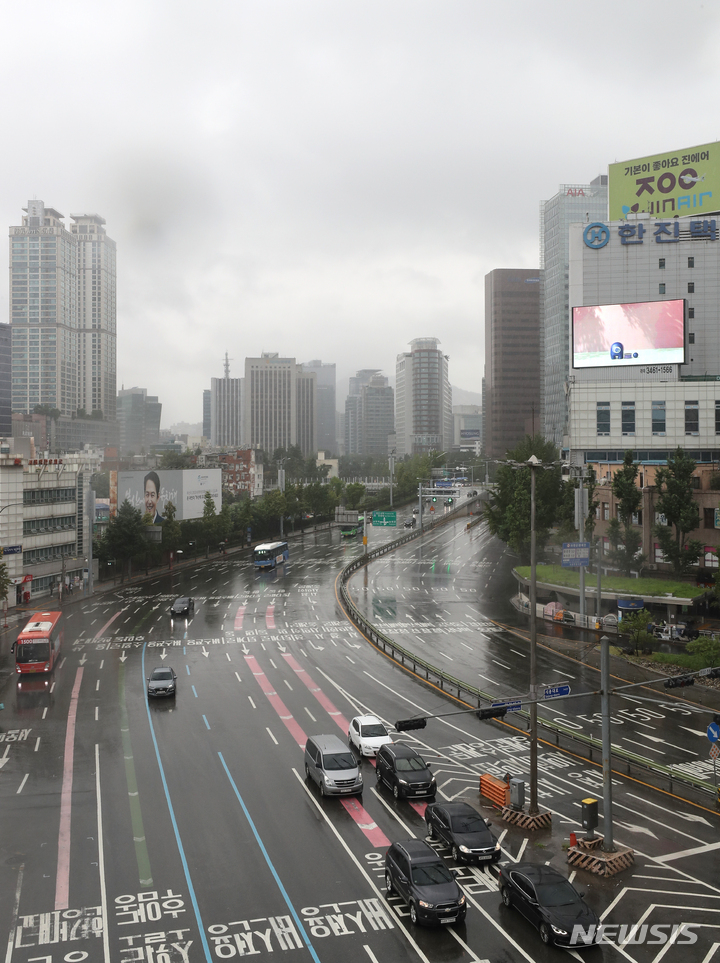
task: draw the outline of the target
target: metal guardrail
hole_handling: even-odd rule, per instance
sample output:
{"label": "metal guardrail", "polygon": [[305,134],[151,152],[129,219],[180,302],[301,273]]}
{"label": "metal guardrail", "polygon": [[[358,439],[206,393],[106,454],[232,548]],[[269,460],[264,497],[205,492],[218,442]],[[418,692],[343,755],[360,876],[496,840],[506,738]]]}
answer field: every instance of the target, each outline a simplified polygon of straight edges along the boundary
{"label": "metal guardrail", "polygon": [[[374,559],[380,557],[413,540],[453,518],[457,518],[468,505],[462,505],[421,529],[414,530],[355,559],[342,569],[338,577],[340,599],[347,615],[369,641],[400,665],[410,670],[421,679],[468,705],[481,707],[482,703],[496,701],[489,693],[452,676],[411,652],[377,629],[359,610],[350,596],[346,586],[351,575]],[[630,751],[612,746],[612,764],[616,771],[624,771],[636,778],[641,777],[656,788],[679,795],[707,806],[710,802],[720,806],[720,792],[712,784],[669,766],[664,766]],[[557,723],[550,723],[538,718],[538,727],[547,735],[544,741],[594,762],[602,759],[602,740],[575,732]],[[515,714],[525,721],[525,731],[529,730],[529,713],[522,710]],[[510,723],[503,723],[517,729]]]}

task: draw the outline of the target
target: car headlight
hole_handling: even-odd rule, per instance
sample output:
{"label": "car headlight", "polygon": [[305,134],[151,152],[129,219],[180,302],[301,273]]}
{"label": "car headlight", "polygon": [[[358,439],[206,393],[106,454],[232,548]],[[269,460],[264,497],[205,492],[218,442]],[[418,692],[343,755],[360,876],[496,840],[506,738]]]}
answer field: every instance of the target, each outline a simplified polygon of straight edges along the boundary
{"label": "car headlight", "polygon": [[462,906],[465,905],[466,899],[465,895],[463,895],[459,898],[458,903],[458,905]]}
{"label": "car headlight", "polygon": [[417,901],[421,907],[426,908],[433,908],[433,904],[422,900]]}
{"label": "car headlight", "polygon": [[363,777],[361,772],[358,772],[358,776],[357,780],[358,782],[362,782],[363,781]]}
{"label": "car headlight", "polygon": [[466,845],[461,845],[459,848],[460,852],[465,853],[467,853],[466,854],[471,852],[471,849],[465,846]]}
{"label": "car headlight", "polygon": [[501,847],[499,842],[496,842],[495,847],[495,852],[500,851]]}
{"label": "car headlight", "polygon": [[551,924],[551,928],[554,934],[565,936],[566,934],[567,936],[567,930],[564,929]]}
{"label": "car headlight", "polygon": [[333,786],[335,785],[335,781],[327,776],[324,777],[325,783],[329,786]]}
{"label": "car headlight", "polygon": [[398,780],[399,784],[404,785],[408,785],[408,784],[407,780],[400,778],[398,778]]}
{"label": "car headlight", "polygon": [[431,783],[434,784],[436,783],[436,779],[435,776],[432,776],[431,779]]}

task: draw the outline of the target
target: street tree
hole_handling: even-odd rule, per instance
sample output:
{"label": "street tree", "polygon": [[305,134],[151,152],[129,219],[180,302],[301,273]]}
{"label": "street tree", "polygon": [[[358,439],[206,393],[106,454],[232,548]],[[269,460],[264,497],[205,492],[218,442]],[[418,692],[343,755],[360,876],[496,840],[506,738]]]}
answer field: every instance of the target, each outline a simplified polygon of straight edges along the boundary
{"label": "street tree", "polygon": [[652,616],[644,607],[643,609],[632,613],[625,613],[618,627],[620,634],[628,637],[633,646],[636,655],[640,654],[643,644],[647,645],[651,639],[651,637],[647,630],[647,626],[652,620]]}
{"label": "street tree", "polygon": [[659,497],[655,503],[655,511],[665,517],[666,524],[655,524],[653,531],[664,556],[673,566],[674,574],[681,575],[697,562],[703,550],[703,544],[697,540],[686,541],[688,535],[699,527],[699,511],[693,496],[692,477],[697,463],[686,454],[679,446],[676,451],[668,457],[667,466],[660,467],[656,472],[655,483]]}
{"label": "street tree", "polygon": [[7,599],[8,593],[12,584],[12,580],[9,575],[7,563],[3,562],[0,562],[0,604]]}
{"label": "street tree", "polygon": [[115,559],[119,564],[124,575],[126,563],[130,566],[131,575],[131,562],[134,557],[145,554],[147,544],[143,516],[140,510],[133,507],[127,499],[122,503],[114,517],[110,519],[108,526],[101,540],[101,555],[108,560]]}
{"label": "street tree", "polygon": [[608,526],[608,535],[611,547],[609,557],[611,564],[626,576],[630,576],[631,570],[642,565],[644,558],[640,550],[642,545],[642,530],[633,525],[633,515],[637,515],[642,503],[642,492],[637,483],[639,465],[634,462],[632,451],[627,450],[624,455],[623,466],[616,473],[613,479],[612,489],[617,505],[617,516],[611,519]]}

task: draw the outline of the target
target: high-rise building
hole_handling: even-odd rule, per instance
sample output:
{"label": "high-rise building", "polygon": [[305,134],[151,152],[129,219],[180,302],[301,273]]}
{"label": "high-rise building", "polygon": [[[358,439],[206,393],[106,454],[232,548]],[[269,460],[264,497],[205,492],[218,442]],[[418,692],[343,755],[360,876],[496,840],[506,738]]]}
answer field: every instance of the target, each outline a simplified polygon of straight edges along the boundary
{"label": "high-rise building", "polygon": [[116,335],[115,244],[105,233],[104,220],[96,215],[74,215],[71,232],[66,229],[62,215],[39,200],[28,201],[21,226],[10,227],[12,358],[12,406],[14,411],[31,413],[36,405],[45,405],[72,417],[80,408],[90,412],[100,410],[106,418],[115,419],[116,363]]}
{"label": "high-rise building", "polygon": [[560,184],[557,194],[540,205],[540,267],[543,272],[543,280],[540,359],[542,369],[541,402],[544,436],[560,447],[567,427],[566,383],[569,357],[568,324],[568,273],[569,269],[568,232],[570,223],[603,220],[607,215],[608,196],[607,175],[600,175],[588,184]]}
{"label": "high-rise building", "polygon": [[451,450],[453,437],[452,394],[448,373],[448,359],[439,348],[440,340],[435,338],[419,338],[411,341],[411,351],[397,356],[396,369],[395,412],[396,451],[398,457],[411,454]]}
{"label": "high-rise building", "polygon": [[12,330],[9,324],[0,324],[0,436],[9,437],[13,435],[11,394],[12,344]]}
{"label": "high-rise building", "polygon": [[497,269],[485,276],[485,451],[489,457],[501,458],[527,435],[540,434],[540,390],[541,372],[538,364],[540,327],[541,272],[537,269]]}
{"label": "high-rise building", "polygon": [[117,417],[120,427],[120,447],[123,454],[148,452],[151,446],[159,444],[160,438],[160,426],[162,407],[157,396],[149,396],[145,388],[134,387],[129,389],[122,388],[118,393],[117,404]]}
{"label": "high-rise building", "polygon": [[324,363],[320,360],[313,360],[302,364],[303,371],[308,373],[315,372],[317,388],[317,447],[329,454],[337,454],[336,419],[336,365],[332,363]]}
{"label": "high-rise building", "polygon": [[345,404],[344,427],[344,454],[349,455],[362,454],[362,390],[364,386],[368,385],[373,377],[379,374],[379,369],[363,369],[357,371],[356,375],[349,378],[349,391]]}
{"label": "high-rise building", "polygon": [[202,436],[209,441],[211,437],[211,390],[206,388],[203,392],[203,406],[202,429]]}
{"label": "high-rise building", "polygon": [[477,405],[453,405],[453,449],[475,449],[479,452],[482,442],[482,408]]}
{"label": "high-rise building", "polygon": [[230,360],[226,351],[224,362],[224,378],[211,378],[210,403],[210,439],[213,446],[220,447],[238,447],[242,445],[243,427],[243,404],[244,378],[230,378]]}
{"label": "high-rise building", "polygon": [[317,451],[317,378],[314,371],[305,371],[295,358],[284,358],[275,353],[264,353],[258,358],[246,358],[243,403],[243,445],[255,448],[260,448],[272,454],[276,449],[299,445],[306,457]]}
{"label": "high-rise building", "polygon": [[106,235],[104,219],[96,214],[77,214],[70,217],[75,222],[70,229],[77,243],[78,369],[78,408],[86,411],[88,415],[99,409],[107,419],[114,420],[116,415],[117,332],[116,327],[116,243]]}
{"label": "high-rise building", "polygon": [[[358,395],[349,395],[346,401],[346,453],[361,455],[384,455],[388,453],[388,436],[394,434],[394,392],[388,383],[388,378],[377,373],[370,373],[366,383],[360,384]],[[353,387],[357,386],[360,376],[365,376],[368,372],[358,372],[358,376],[351,380]]]}

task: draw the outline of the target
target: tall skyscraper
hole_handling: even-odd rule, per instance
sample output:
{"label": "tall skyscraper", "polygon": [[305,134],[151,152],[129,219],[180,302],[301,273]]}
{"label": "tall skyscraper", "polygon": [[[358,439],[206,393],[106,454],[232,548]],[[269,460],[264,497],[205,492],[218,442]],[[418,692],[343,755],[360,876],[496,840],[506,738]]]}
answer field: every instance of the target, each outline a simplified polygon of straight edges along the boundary
{"label": "tall skyscraper", "polygon": [[298,445],[307,457],[317,451],[317,379],[314,371],[304,371],[294,358],[282,358],[276,353],[263,353],[260,358],[245,358],[243,417],[243,443],[254,448],[261,448],[271,454],[277,449]]}
{"label": "tall skyscraper", "polygon": [[317,387],[317,449],[326,451],[328,455],[337,454],[336,421],[336,365],[332,363],[324,363],[320,360],[313,360],[302,364],[303,372],[315,372]]}
{"label": "tall skyscraper", "polygon": [[68,231],[63,222],[63,215],[38,200],[28,201],[21,226],[10,227],[12,358],[12,406],[14,411],[29,413],[39,404],[59,409],[62,414],[74,415],[80,407],[87,411],[100,410],[110,419],[115,419],[116,393],[116,290],[115,244],[105,233],[104,220],[96,215],[74,215],[72,230]]}
{"label": "tall skyscraper", "polygon": [[540,389],[541,373],[538,362],[540,335],[541,272],[536,269],[497,269],[485,276],[485,340],[484,429],[485,451],[489,457],[500,458],[519,443],[525,436],[540,433]]}
{"label": "tall skyscraper", "polygon": [[349,455],[384,455],[388,453],[388,436],[394,432],[394,391],[388,384],[388,378],[375,371],[365,369],[350,379],[350,386],[359,393],[350,394],[346,400],[345,417],[345,453]]}
{"label": "tall skyscraper", "polygon": [[11,387],[12,337],[12,330],[9,324],[0,324],[0,436],[5,437],[12,436],[13,432],[12,426]]}
{"label": "tall skyscraper", "polygon": [[207,389],[203,391],[203,396],[202,433],[203,437],[209,441],[211,437],[211,390]]}
{"label": "tall skyscraper", "polygon": [[104,219],[96,214],[77,214],[70,217],[75,222],[70,229],[77,242],[78,366],[78,408],[85,410],[88,415],[97,410],[101,410],[106,418],[114,421],[116,412],[117,333],[116,328],[116,243],[106,235]]}
{"label": "tall skyscraper", "polygon": [[439,348],[440,340],[435,338],[419,338],[411,341],[411,351],[397,356],[396,371],[395,411],[396,451],[398,456],[436,451],[450,451],[453,439],[452,394],[448,373],[448,359]]}
{"label": "tall skyscraper", "polygon": [[134,387],[129,389],[122,388],[118,393],[117,404],[117,418],[120,428],[120,447],[123,454],[131,452],[135,454],[147,453],[151,446],[159,443],[162,406],[157,396],[149,396],[145,388]]}
{"label": "tall skyscraper", "polygon": [[560,185],[558,193],[549,200],[540,203],[540,267],[543,272],[543,282],[540,357],[542,370],[541,401],[544,435],[559,447],[563,444],[563,437],[567,428],[566,384],[569,356],[569,312],[568,289],[569,259],[569,224],[577,222],[603,221],[607,216],[608,195],[607,175],[599,175],[590,184]]}
{"label": "tall skyscraper", "polygon": [[211,378],[210,403],[210,439],[213,446],[220,447],[240,447],[243,443],[243,404],[244,378],[230,378],[230,360],[226,351],[224,362],[224,378]]}

